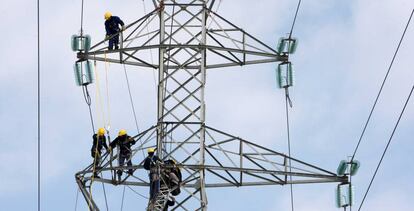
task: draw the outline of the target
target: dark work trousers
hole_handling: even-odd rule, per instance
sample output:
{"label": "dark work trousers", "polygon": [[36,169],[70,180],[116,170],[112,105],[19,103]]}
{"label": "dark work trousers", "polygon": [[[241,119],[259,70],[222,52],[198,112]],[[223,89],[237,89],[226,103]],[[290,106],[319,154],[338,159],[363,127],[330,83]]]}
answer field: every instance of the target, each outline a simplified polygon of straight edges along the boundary
{"label": "dark work trousers", "polygon": [[[127,153],[120,153],[119,160],[119,165],[120,167],[124,165],[124,164],[127,159],[127,166],[130,167],[132,166],[131,155],[131,153],[129,152]],[[117,172],[120,177],[122,174],[122,170],[118,170]],[[132,169],[128,169],[128,173],[131,174],[133,173],[133,170]]]}
{"label": "dark work trousers", "polygon": [[[95,153],[97,154],[93,156],[94,160],[94,164],[95,168],[100,166],[101,159],[101,155],[99,151],[98,153]],[[95,154],[94,152],[93,154]]]}
{"label": "dark work trousers", "polygon": [[92,152],[91,154],[94,160],[93,164],[94,176],[95,176],[99,175],[97,174],[97,170],[99,170],[101,161],[101,153],[99,152],[96,153]]}
{"label": "dark work trousers", "polygon": [[[115,46],[115,49],[118,49],[119,48],[118,44],[119,46],[119,35],[117,35],[109,39],[109,44],[108,48],[109,50],[113,50]],[[108,35],[111,36],[113,35]]]}
{"label": "dark work trousers", "polygon": [[156,168],[155,169],[151,169],[149,176],[150,182],[150,200],[154,200],[157,195],[160,189],[160,179],[158,174]]}

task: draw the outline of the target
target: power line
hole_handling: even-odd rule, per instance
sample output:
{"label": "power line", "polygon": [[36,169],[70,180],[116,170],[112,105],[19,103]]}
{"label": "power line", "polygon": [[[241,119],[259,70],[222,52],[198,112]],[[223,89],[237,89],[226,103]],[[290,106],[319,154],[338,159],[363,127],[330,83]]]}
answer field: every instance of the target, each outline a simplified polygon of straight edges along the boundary
{"label": "power line", "polygon": [[37,77],[38,75],[37,82],[37,97],[38,95],[37,102],[37,118],[38,120],[37,125],[38,129],[37,133],[38,137],[37,143],[38,147],[37,152],[38,150],[37,161],[38,166],[37,171],[37,179],[38,191],[37,195],[38,205],[38,211],[40,211],[41,203],[40,195],[41,191],[40,182],[40,175],[41,177],[40,171],[41,167],[40,160],[40,156],[41,148],[40,150],[41,145],[40,138],[41,134],[40,125],[41,116],[40,115],[40,81],[40,30],[40,0],[37,0],[37,64]]}
{"label": "power line", "polygon": [[[150,23],[148,19],[147,18],[146,23],[147,39],[151,41],[149,43],[151,46],[152,44],[152,40],[150,40],[149,25],[149,23]],[[156,71],[155,69],[151,72],[153,73],[153,77],[155,90],[157,93],[157,85],[155,73]],[[152,54],[152,50],[151,48],[149,49],[150,53],[151,63],[154,64],[153,53]],[[143,1],[145,0],[142,0],[143,5],[144,15],[147,15],[146,6],[145,2]]]}
{"label": "power line", "polygon": [[84,8],[84,0],[82,0],[81,7],[81,25],[80,34],[82,37],[83,33],[83,22]]}
{"label": "power line", "polygon": [[[106,191],[104,183],[103,182],[101,183],[102,185],[104,196],[106,208],[107,211],[109,211],[107,199]],[[101,175],[102,177],[102,173],[101,171]]]}
{"label": "power line", "polygon": [[127,185],[128,188],[136,194],[141,197],[145,199],[149,199],[149,198],[139,193],[129,186]]}
{"label": "power line", "polygon": [[[130,88],[129,78],[127,72],[125,64],[123,64],[125,78],[126,78],[127,85],[130,101],[132,109],[133,115],[134,115],[134,119],[137,131],[137,134],[141,133],[140,132],[137,117],[136,113],[133,99],[132,94]],[[144,149],[140,150],[142,151],[143,157],[145,157]],[[143,144],[141,138],[140,141],[141,145]]]}
{"label": "power line", "polygon": [[[291,150],[290,133],[289,114],[289,108],[288,103],[292,106],[289,95],[288,87],[286,87],[285,90],[286,111],[287,134],[288,144],[288,152],[289,158],[291,157]],[[293,21],[289,35],[289,39],[291,39],[293,31],[296,21],[299,9],[300,9],[301,1],[302,0],[299,0],[297,5]],[[293,188],[293,184],[290,184],[290,190],[291,206],[291,210],[294,211],[294,199]],[[291,163],[291,159],[290,158],[289,160],[289,171],[291,174],[292,170]],[[290,180],[291,182],[292,180],[292,175],[289,176]],[[290,41],[289,43],[289,49],[290,47]]]}
{"label": "power line", "polygon": [[128,90],[130,101],[134,117],[136,129],[137,129],[137,134],[141,133],[140,132],[138,123],[137,119],[136,114],[134,103],[132,95],[130,88],[129,78],[127,72],[125,64],[123,64],[124,70],[124,74],[126,79]]}
{"label": "power line", "polygon": [[91,107],[91,99],[87,86],[82,86],[82,89],[85,101],[88,106],[89,113],[92,129],[92,133],[95,133],[95,128],[93,118]]}
{"label": "power line", "polygon": [[[285,88],[285,92],[286,110],[286,116],[287,130],[288,148],[288,152],[289,158],[291,157],[291,150],[290,133],[289,114],[289,109],[288,102],[290,102],[288,88]],[[294,211],[294,203],[293,188],[293,184],[290,184],[290,188],[291,206],[291,210]],[[291,160],[290,158],[289,160],[289,170],[290,174],[292,171]],[[290,175],[290,181],[292,181],[292,175]]]}
{"label": "power line", "polygon": [[298,12],[300,8],[301,2],[301,0],[299,0],[298,3],[295,14],[293,22],[291,28],[289,35],[289,37],[290,39],[292,34],[296,21]]}
{"label": "power line", "polygon": [[124,200],[125,190],[125,185],[123,188],[123,191],[121,203],[121,211],[123,211]]}
{"label": "power line", "polygon": [[409,18],[397,47],[397,48],[392,59],[382,83],[376,98],[372,107],[369,115],[367,120],[365,124],[362,132],[350,162],[352,162],[354,159],[363,137],[365,133],[367,127],[369,123],[374,110],[377,104],[379,98],[381,94],[385,83],[387,79],[394,62],[397,55],[402,42],[405,36],[407,30],[412,18],[414,11],[414,9],[413,9]]}
{"label": "power line", "polygon": [[78,199],[80,190],[78,187],[77,191],[75,205],[75,211],[77,211],[78,203]]}
{"label": "power line", "polygon": [[384,150],[380,160],[377,166],[373,176],[366,191],[362,201],[358,210],[359,211],[360,211],[369,192],[373,182],[375,178],[380,167],[384,157],[388,149],[393,137],[395,132],[397,128],[408,103],[411,97],[412,93],[414,89],[414,84],[413,87],[412,87],[409,95],[408,96],[403,108],[397,121],[395,125],[391,135],[389,139],[385,149]]}

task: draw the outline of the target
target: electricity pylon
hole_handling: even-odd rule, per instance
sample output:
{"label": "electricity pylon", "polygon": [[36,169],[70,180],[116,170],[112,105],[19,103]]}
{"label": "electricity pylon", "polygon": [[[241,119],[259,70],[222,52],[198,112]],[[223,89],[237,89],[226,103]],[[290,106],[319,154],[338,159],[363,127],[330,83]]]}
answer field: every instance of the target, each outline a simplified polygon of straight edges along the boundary
{"label": "electricity pylon", "polygon": [[[213,11],[214,0],[153,0],[155,9],[147,15],[128,25],[121,35],[122,41],[118,50],[109,50],[103,41],[91,47],[90,51],[78,53],[78,59],[84,60],[102,61],[151,68],[158,71],[157,124],[134,137],[138,144],[133,151],[134,171],[142,168],[142,158],[138,159],[139,151],[156,146],[158,155],[162,160],[175,159],[183,171],[182,193],[175,199],[176,203],[170,210],[207,210],[207,199],[206,188],[297,184],[334,182],[347,183],[347,176],[339,176],[334,173],[240,138],[206,125],[205,98],[206,72],[210,69],[266,63],[288,61],[288,54],[278,52]],[[115,180],[113,172],[120,169],[126,172],[127,168],[112,164],[116,157],[105,154],[104,158],[109,157],[98,171],[104,175],[94,181],[117,185],[148,186],[147,174],[126,175],[120,182]],[[76,174],[76,180],[91,210],[99,210],[87,188],[93,172],[93,166],[91,165]],[[163,210],[166,202],[164,198],[159,207],[154,207],[149,210]],[[154,51],[158,52],[157,62],[152,61],[149,56]],[[155,24],[159,27],[151,32],[147,27]]]}

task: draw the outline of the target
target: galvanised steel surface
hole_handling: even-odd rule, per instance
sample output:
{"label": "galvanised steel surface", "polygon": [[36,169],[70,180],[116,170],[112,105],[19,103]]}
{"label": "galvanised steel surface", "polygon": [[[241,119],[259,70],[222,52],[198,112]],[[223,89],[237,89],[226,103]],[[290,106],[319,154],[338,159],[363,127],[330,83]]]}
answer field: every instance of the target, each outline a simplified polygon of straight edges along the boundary
{"label": "galvanised steel surface", "polygon": [[[213,11],[214,0],[174,0],[154,1],[155,10],[126,26],[126,30],[120,34],[122,39],[120,49],[108,51],[104,41],[98,43],[85,53],[78,53],[78,58],[152,68],[158,70],[157,122],[154,126],[134,137],[139,144],[134,148],[132,160],[136,165],[131,168],[135,170],[141,169],[143,157],[139,157],[141,151],[151,147],[156,147],[158,156],[163,159],[175,159],[183,171],[182,193],[176,197],[176,205],[169,210],[207,210],[207,197],[205,189],[209,187],[231,187],[336,182],[347,182],[347,176],[341,177],[331,172],[258,145],[205,125],[205,99],[204,94],[207,69],[263,63],[288,61],[288,55],[279,53]],[[99,210],[88,188],[94,181],[117,185],[140,186],[148,186],[148,177],[143,170],[135,171],[134,175],[127,175],[119,182],[115,177],[115,171],[120,169],[127,173],[127,168],[115,165],[116,154],[104,154],[102,168],[97,170],[103,178],[92,178],[93,166],[91,165],[76,174],[76,180],[91,210]],[[158,52],[156,59],[149,56],[153,50]],[[154,30],[148,30],[152,27],[158,27]],[[292,174],[292,180],[288,178]]]}

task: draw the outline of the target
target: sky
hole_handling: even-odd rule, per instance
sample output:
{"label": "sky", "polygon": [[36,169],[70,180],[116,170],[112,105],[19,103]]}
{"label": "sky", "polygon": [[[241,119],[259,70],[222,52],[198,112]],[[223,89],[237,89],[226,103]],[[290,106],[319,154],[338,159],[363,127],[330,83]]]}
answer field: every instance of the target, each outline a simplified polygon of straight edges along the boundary
{"label": "sky", "polygon": [[[332,171],[336,170],[339,162],[352,154],[414,4],[411,0],[375,0],[355,1],[303,0],[293,34],[299,41],[297,52],[290,57],[296,72],[296,84],[290,91],[293,104],[291,111],[291,128],[292,156]],[[74,174],[92,162],[89,153],[92,133],[87,108],[80,88],[75,85],[72,67],[77,58],[70,48],[70,36],[80,31],[80,0],[59,1],[43,0],[40,7],[41,61],[41,210],[75,210],[77,190]],[[36,210],[37,196],[37,58],[36,1],[2,0],[0,27],[4,36],[0,55],[2,66],[0,73],[0,131],[2,135],[0,153],[0,210]],[[206,124],[283,153],[287,153],[284,92],[277,88],[275,77],[276,63],[208,71],[206,93],[207,111]],[[356,205],[360,202],[414,81],[412,53],[414,49],[414,26],[410,25],[356,157],[362,164],[359,173],[352,179],[356,189]],[[414,102],[410,101],[362,210],[393,211],[410,211],[414,185],[410,182],[414,173],[412,162],[414,129]],[[289,33],[297,1],[279,0],[236,1],[222,0],[219,14],[275,48],[278,38]],[[280,186],[267,187],[249,187],[208,190],[209,210],[290,210],[289,188]],[[103,13],[109,10],[129,23],[144,15],[143,0],[105,1],[85,1],[85,30],[95,42],[104,38]],[[152,70],[128,66],[140,127],[144,129],[156,122],[156,99]],[[109,76],[111,103],[110,115],[113,132],[122,128],[132,131],[136,128],[128,106],[129,102],[121,66],[110,65]],[[336,211],[334,202],[336,184],[294,185],[295,211]],[[127,190],[124,210],[143,210],[146,202]],[[122,188],[107,187],[110,208],[119,210]],[[79,196],[77,210],[87,210],[83,198]],[[150,0],[145,0],[147,13],[152,7]],[[103,74],[104,66],[98,65],[99,71]],[[140,193],[147,194],[147,189],[139,189]]]}

